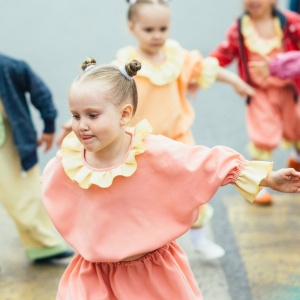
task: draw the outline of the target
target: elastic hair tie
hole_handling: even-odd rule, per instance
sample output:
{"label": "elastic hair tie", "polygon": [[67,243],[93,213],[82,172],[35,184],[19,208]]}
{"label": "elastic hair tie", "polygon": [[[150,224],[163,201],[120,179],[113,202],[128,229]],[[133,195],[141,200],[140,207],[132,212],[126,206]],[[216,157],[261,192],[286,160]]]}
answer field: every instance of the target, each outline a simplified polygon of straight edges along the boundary
{"label": "elastic hair tie", "polygon": [[84,71],[88,71],[89,70],[95,66],[95,64],[91,64],[87,66]]}
{"label": "elastic hair tie", "polygon": [[129,4],[130,6],[134,5],[137,1],[138,0],[129,0]]}
{"label": "elastic hair tie", "polygon": [[134,78],[130,76],[129,76],[126,70],[125,65],[124,65],[120,67],[119,66],[119,70],[127,79],[131,80]]}

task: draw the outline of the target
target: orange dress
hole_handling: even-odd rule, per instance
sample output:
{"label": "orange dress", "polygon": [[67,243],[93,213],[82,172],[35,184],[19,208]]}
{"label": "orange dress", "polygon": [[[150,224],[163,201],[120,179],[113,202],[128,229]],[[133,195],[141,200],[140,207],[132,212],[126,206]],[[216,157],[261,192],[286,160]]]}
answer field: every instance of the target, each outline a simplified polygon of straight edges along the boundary
{"label": "orange dress", "polygon": [[[121,65],[136,59],[142,62],[142,68],[134,78],[136,83],[139,97],[137,110],[133,119],[130,125],[133,126],[142,120],[147,119],[150,123],[153,129],[153,134],[161,134],[174,140],[182,142],[188,145],[195,145],[194,137],[191,130],[195,115],[194,111],[187,97],[190,83],[203,89],[210,87],[215,81],[219,68],[218,62],[214,57],[203,58],[197,50],[189,51],[183,49],[177,41],[171,39],[166,41],[163,49],[165,60],[162,64],[157,65],[141,57],[133,46],[128,46],[119,50],[116,59],[116,64]],[[211,219],[213,212],[212,207],[206,205],[199,207],[200,214],[197,221],[193,227],[201,227]]]}
{"label": "orange dress", "polygon": [[204,59],[198,51],[188,51],[182,48],[179,43],[173,40],[167,40],[163,48],[165,58],[165,62],[159,65],[154,64],[140,57],[135,48],[130,46],[120,49],[117,54],[116,63],[119,65],[127,63],[134,59],[139,59],[142,63],[142,68],[134,78],[136,83],[139,97],[139,101],[136,113],[132,121],[131,125],[135,125],[143,119],[147,119],[153,128],[153,133],[163,135],[175,140],[191,145],[195,144],[191,129],[194,119],[194,112],[187,98],[188,89],[190,84],[194,84],[203,89],[207,88],[214,83],[218,72],[219,65],[217,59],[209,57]]}
{"label": "orange dress", "polygon": [[[208,202],[220,186],[231,183],[236,185],[243,195],[252,201],[259,190],[259,183],[271,168],[271,164],[264,162],[248,162],[239,154],[231,149],[224,147],[209,148],[201,146],[190,147],[162,136],[147,134],[150,130],[147,122],[140,122],[135,129],[127,132],[131,137],[131,145],[125,157],[119,164],[106,169],[96,169],[88,165],[84,158],[84,149],[74,133],[70,133],[64,140],[61,152],[47,164],[43,174],[43,202],[55,226],[67,242],[78,252],[66,270],[60,282],[57,296],[58,300],[82,300],[105,299],[110,300],[167,299],[203,299],[189,266],[187,257],[175,241],[191,227],[198,215],[198,206]],[[131,261],[122,260],[143,253],[149,253],[141,258]]]}

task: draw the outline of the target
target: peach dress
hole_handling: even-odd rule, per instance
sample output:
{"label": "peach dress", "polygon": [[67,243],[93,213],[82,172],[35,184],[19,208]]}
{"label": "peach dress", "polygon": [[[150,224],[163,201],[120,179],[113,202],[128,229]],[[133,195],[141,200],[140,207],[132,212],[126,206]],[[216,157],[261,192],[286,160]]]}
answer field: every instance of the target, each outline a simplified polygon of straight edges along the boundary
{"label": "peach dress", "polygon": [[[286,141],[296,143],[300,141],[300,108],[299,101],[295,102],[295,92],[291,80],[287,79],[283,79],[273,76],[268,76],[263,82],[257,79],[250,73],[252,82],[256,88],[256,96],[251,98],[251,103],[247,108],[247,128],[250,139],[252,143],[249,147],[249,152],[253,158],[268,160],[272,159],[272,151],[280,145],[282,138]],[[244,15],[242,21],[242,32],[246,46],[249,51],[249,61],[257,61],[262,60],[262,57],[275,57],[278,53],[282,52],[282,43],[283,33],[278,18],[274,18],[274,29],[276,34],[273,38],[267,39],[260,37],[253,24],[249,15]]]}
{"label": "peach dress", "polygon": [[[61,279],[57,295],[58,300],[106,300],[202,299],[201,293],[190,269],[186,256],[175,240],[185,233],[197,219],[199,206],[209,201],[220,186],[232,183],[251,202],[259,190],[259,183],[272,168],[272,163],[262,162],[248,162],[239,154],[231,149],[224,147],[209,148],[201,146],[190,147],[162,136],[150,135],[151,127],[147,121],[142,121],[134,128],[130,128],[127,132],[131,137],[131,145],[121,164],[105,169],[96,169],[88,165],[84,158],[84,148],[73,132],[64,139],[61,151],[47,165],[43,174],[43,202],[54,224],[62,236],[78,253],[67,268]],[[145,253],[143,257],[130,261],[123,261],[128,258]]]}

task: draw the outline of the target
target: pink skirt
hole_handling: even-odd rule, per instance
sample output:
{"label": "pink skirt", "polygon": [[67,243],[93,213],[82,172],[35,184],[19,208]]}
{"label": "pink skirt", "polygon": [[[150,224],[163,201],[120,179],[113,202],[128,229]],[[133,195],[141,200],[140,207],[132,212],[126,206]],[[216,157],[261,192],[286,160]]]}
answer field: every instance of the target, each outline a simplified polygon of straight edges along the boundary
{"label": "pink skirt", "polygon": [[73,259],[63,275],[59,285],[57,296],[57,300],[142,300],[170,300],[182,300],[203,299],[195,279],[189,266],[188,260],[185,254],[175,241],[158,249],[137,260],[127,262],[105,263],[95,263],[87,261],[78,255]]}

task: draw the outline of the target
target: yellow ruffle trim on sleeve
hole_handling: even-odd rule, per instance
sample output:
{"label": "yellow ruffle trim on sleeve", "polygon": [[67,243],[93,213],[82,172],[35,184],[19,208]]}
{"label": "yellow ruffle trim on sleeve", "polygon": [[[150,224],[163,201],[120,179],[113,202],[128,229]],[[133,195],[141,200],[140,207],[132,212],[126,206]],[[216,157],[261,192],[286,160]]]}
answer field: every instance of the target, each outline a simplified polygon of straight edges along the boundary
{"label": "yellow ruffle trim on sleeve", "polygon": [[87,189],[93,184],[105,189],[110,186],[116,176],[120,176],[129,177],[137,170],[137,163],[135,157],[145,151],[146,147],[143,140],[152,130],[151,126],[145,119],[132,128],[128,128],[127,132],[132,135],[131,146],[125,159],[123,162],[110,168],[102,169],[95,169],[87,165],[84,159],[84,150],[83,146],[76,136],[74,131],[67,135],[63,142],[61,151],[62,155],[62,164],[66,174],[73,181],[78,183],[81,188]]}
{"label": "yellow ruffle trim on sleeve", "polygon": [[202,89],[205,89],[210,87],[216,80],[218,74],[219,68],[219,63],[217,59],[213,57],[207,57],[203,59],[202,67],[202,71],[200,76],[198,78],[197,82]]}
{"label": "yellow ruffle trim on sleeve", "polygon": [[266,178],[267,174],[272,170],[273,166],[273,162],[257,161],[249,161],[244,169],[240,174],[236,181],[235,180],[235,185],[237,189],[243,197],[245,197],[248,201],[253,202],[256,196],[262,188],[259,185],[262,179]]}
{"label": "yellow ruffle trim on sleeve", "polygon": [[245,14],[242,19],[242,24],[241,29],[244,39],[246,47],[252,52],[262,55],[266,55],[270,54],[273,50],[277,50],[281,49],[282,45],[283,32],[280,26],[280,22],[278,18],[274,18],[274,27],[276,35],[274,38],[269,39],[265,39],[259,36],[249,16]]}
{"label": "yellow ruffle trim on sleeve", "polygon": [[184,60],[184,51],[179,44],[179,43],[173,40],[167,40],[163,48],[165,56],[165,63],[158,65],[154,64],[141,58],[134,47],[130,46],[120,49],[117,53],[117,61],[124,64],[129,62],[134,59],[140,60],[142,63],[142,67],[136,76],[141,76],[149,79],[154,85],[161,86],[168,84],[176,80],[180,75]]}

